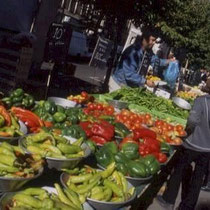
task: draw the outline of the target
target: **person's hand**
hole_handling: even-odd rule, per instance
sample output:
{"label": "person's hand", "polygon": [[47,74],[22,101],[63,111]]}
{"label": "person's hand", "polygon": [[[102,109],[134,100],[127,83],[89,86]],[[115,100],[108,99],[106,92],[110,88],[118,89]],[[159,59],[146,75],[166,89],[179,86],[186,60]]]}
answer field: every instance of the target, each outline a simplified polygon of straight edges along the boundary
{"label": "person's hand", "polygon": [[154,86],[155,88],[155,85],[153,81],[149,80],[147,80],[146,83],[146,85],[153,88]]}
{"label": "person's hand", "polygon": [[172,62],[176,61],[176,58],[174,56],[173,58],[167,59],[167,64],[170,64],[168,63]]}

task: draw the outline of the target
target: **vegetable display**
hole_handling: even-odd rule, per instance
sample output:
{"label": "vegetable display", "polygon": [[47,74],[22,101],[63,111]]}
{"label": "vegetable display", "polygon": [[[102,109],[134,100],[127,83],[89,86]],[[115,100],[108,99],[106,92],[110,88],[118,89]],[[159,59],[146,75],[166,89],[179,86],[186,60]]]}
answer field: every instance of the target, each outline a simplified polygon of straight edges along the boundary
{"label": "vegetable display", "polygon": [[20,178],[25,177],[23,178],[28,178],[32,177],[36,175],[43,164],[43,160],[39,159],[37,161],[35,156],[28,155],[24,153],[20,147],[11,145],[5,142],[3,142],[0,146],[0,176],[3,177],[16,178]]}
{"label": "vegetable display", "polygon": [[19,88],[15,90],[9,95],[9,97],[2,98],[1,100],[7,108],[11,108],[12,106],[21,107],[29,109],[33,108],[34,104],[35,106],[35,101],[33,97],[31,95],[24,92],[23,89]]}
{"label": "vegetable display", "polygon": [[182,119],[186,119],[188,116],[188,111],[180,109],[180,108],[175,106],[171,100],[166,99],[159,97],[148,91],[144,91],[143,89],[137,88],[123,88],[121,89],[116,91],[105,95],[108,97],[115,98],[115,97],[120,96],[119,100],[127,102],[131,104],[134,104],[139,105],[145,107],[150,110],[153,110],[158,111],[162,113],[166,113],[176,117],[178,117]]}
{"label": "vegetable display", "polygon": [[61,159],[68,159],[82,157],[84,156],[84,152],[81,147],[80,147],[83,141],[82,139],[78,139],[77,141],[72,144],[67,139],[62,137],[55,134],[50,134],[45,132],[41,132],[36,134],[27,136],[24,140],[23,144],[30,153],[34,154],[39,155],[42,157],[49,157]]}
{"label": "vegetable display", "polygon": [[57,184],[54,184],[56,191],[56,193],[50,193],[44,189],[40,188],[28,188],[15,194],[11,199],[9,203],[7,204],[6,209],[11,210],[23,209],[26,210],[45,209],[68,210],[78,210],[83,209],[82,204],[77,193],[69,189],[62,189],[60,185],[56,183]]}
{"label": "vegetable display", "polygon": [[128,187],[128,183],[122,173],[116,170],[116,168],[115,163],[111,163],[113,164],[108,165],[107,169],[103,171],[99,171],[88,166],[86,166],[83,168],[77,171],[77,173],[73,174],[69,174],[69,177],[66,183],[67,187],[77,193],[81,196],[84,196],[85,198],[89,198],[100,201],[111,202],[122,202],[126,201],[134,194],[135,188],[133,187],[129,189]]}

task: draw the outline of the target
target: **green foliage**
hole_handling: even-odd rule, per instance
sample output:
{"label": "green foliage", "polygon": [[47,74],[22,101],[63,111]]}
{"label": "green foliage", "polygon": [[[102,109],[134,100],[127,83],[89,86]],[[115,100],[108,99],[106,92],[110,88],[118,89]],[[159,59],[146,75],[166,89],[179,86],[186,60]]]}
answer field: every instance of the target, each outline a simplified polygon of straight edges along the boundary
{"label": "green foliage", "polygon": [[[187,56],[191,64],[196,64],[202,66],[210,67],[210,0],[169,0],[171,1],[163,0],[93,0],[79,0],[86,4],[92,4],[95,11],[103,13],[106,19],[111,19],[111,23],[116,26],[121,30],[124,27],[127,20],[131,20],[136,26],[145,25],[149,26],[152,25],[158,27],[162,33],[163,39],[171,46],[177,48],[183,48],[187,49]],[[114,31],[112,27],[109,24],[110,31]],[[119,32],[117,35],[119,40]]]}

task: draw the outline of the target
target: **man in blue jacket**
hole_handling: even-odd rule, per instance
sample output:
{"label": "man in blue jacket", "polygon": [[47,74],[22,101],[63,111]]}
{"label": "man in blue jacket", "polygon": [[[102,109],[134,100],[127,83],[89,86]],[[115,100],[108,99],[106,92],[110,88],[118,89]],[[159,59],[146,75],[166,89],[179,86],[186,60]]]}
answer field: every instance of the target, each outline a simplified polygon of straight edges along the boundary
{"label": "man in blue jacket", "polygon": [[145,79],[149,65],[155,66],[158,62],[160,66],[167,66],[171,60],[160,59],[153,53],[152,48],[154,45],[158,36],[156,30],[147,30],[147,29],[143,31],[142,36],[137,38],[134,44],[125,49],[122,55],[118,65],[110,79],[109,84],[109,88],[110,92],[117,90],[124,86],[137,87],[144,86],[142,85],[146,84],[151,87],[154,87],[154,83]]}

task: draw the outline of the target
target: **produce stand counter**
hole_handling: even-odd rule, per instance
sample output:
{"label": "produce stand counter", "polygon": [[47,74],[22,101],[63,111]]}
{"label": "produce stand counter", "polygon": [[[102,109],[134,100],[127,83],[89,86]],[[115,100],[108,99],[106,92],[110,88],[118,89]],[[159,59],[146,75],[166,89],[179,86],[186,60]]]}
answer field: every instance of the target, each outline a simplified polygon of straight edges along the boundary
{"label": "produce stand counter", "polygon": [[[174,150],[172,154],[165,165],[162,166],[160,171],[156,174],[150,182],[151,183],[143,184],[139,185],[141,186],[136,187],[137,192],[137,196],[136,200],[132,203],[131,204],[131,208],[129,209],[140,209],[145,210],[152,204],[153,200],[156,196],[163,184],[167,179],[168,175],[172,173],[171,172],[179,156],[179,150]],[[42,186],[54,187],[54,183],[60,183],[60,176],[62,172],[52,169],[50,170],[46,167],[43,174],[37,179],[31,181],[24,186],[25,189],[29,187],[44,187]],[[95,156],[91,156],[85,160],[80,164],[82,165],[86,164],[91,166],[97,168],[96,161],[94,157]],[[0,197],[3,195],[2,193]]]}

